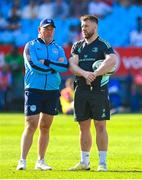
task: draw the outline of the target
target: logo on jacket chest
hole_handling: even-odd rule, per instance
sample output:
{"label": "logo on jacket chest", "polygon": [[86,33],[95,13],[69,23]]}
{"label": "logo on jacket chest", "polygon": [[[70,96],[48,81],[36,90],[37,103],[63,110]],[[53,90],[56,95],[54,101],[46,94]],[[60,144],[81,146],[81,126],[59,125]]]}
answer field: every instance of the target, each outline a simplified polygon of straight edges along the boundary
{"label": "logo on jacket chest", "polygon": [[37,50],[44,50],[42,48],[38,47],[37,46]]}
{"label": "logo on jacket chest", "polygon": [[58,54],[58,49],[54,48],[52,49],[52,53],[57,54]]}

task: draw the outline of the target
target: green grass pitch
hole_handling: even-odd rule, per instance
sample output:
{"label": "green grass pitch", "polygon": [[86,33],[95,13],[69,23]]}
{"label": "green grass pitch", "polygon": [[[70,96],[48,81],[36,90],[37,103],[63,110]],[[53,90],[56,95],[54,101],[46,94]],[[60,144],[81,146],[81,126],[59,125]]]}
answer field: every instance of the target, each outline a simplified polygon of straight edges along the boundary
{"label": "green grass pitch", "polygon": [[33,144],[27,158],[27,171],[16,171],[17,164],[20,154],[20,141],[24,126],[24,114],[2,114],[1,112],[0,117],[0,178],[3,179],[142,179],[142,114],[128,114],[116,115],[112,116],[111,120],[107,122],[107,126],[109,137],[109,147],[107,160],[109,172],[98,172],[96,171],[98,163],[98,154],[95,141],[95,131],[92,122],[92,127],[91,131],[93,135],[93,145],[91,151],[90,157],[91,169],[90,171],[74,172],[68,171],[68,167],[69,168],[79,162],[80,158],[79,135],[79,131],[78,124],[73,121],[73,116],[59,115],[55,117],[51,130],[50,137],[50,141],[47,153],[46,154],[46,161],[49,165],[53,167],[53,171],[40,171],[34,170],[35,163],[37,159],[37,145],[38,129],[35,133]]}

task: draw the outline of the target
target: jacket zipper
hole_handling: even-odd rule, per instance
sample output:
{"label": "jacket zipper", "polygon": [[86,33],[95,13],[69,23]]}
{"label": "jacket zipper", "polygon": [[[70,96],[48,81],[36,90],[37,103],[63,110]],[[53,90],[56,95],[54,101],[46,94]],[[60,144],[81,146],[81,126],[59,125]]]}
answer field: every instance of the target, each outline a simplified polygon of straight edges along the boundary
{"label": "jacket zipper", "polygon": [[[46,76],[44,89],[46,90],[47,82],[47,75],[44,76]],[[47,50],[47,60],[48,58],[48,53],[49,55],[48,50],[48,45],[45,45]]]}

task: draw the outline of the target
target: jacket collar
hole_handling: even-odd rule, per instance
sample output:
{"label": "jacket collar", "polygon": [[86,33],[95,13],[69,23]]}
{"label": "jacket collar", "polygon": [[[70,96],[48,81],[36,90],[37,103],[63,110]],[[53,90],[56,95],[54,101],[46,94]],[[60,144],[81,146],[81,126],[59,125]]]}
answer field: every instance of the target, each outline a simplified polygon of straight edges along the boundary
{"label": "jacket collar", "polygon": [[[45,44],[45,42],[40,38],[37,39],[40,43]],[[48,45],[54,43],[55,41],[56,40],[52,40]]]}

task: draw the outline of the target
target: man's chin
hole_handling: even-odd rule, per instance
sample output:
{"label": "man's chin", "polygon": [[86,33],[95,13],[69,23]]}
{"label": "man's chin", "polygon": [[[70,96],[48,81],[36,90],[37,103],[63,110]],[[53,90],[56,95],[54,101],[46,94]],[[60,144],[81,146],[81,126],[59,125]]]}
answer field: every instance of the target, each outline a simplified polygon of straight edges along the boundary
{"label": "man's chin", "polygon": [[91,38],[87,36],[83,37],[88,40]]}
{"label": "man's chin", "polygon": [[83,35],[83,38],[88,39],[89,37],[87,35]]}

